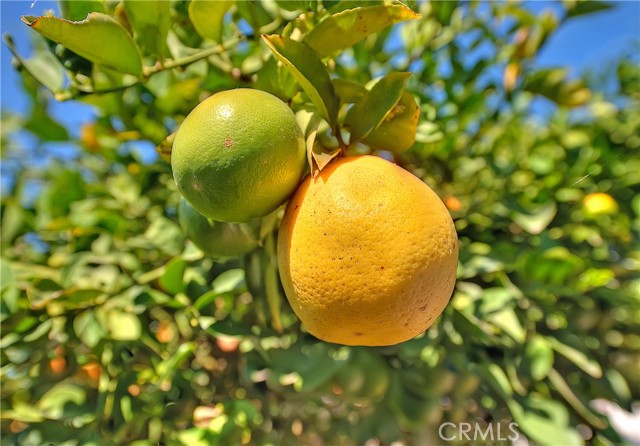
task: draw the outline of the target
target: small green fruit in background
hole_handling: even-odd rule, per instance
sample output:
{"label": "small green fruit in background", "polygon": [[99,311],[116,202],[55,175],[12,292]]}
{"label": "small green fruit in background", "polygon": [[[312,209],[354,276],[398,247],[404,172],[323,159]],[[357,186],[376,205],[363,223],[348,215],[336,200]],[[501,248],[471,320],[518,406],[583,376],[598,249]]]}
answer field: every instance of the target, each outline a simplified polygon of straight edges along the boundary
{"label": "small green fruit in background", "polygon": [[178,212],[179,223],[185,234],[190,240],[208,256],[217,259],[221,259],[240,256],[249,252],[257,247],[259,239],[258,232],[260,222],[250,223],[234,223],[218,222],[208,218],[199,213],[183,198],[179,203]]}

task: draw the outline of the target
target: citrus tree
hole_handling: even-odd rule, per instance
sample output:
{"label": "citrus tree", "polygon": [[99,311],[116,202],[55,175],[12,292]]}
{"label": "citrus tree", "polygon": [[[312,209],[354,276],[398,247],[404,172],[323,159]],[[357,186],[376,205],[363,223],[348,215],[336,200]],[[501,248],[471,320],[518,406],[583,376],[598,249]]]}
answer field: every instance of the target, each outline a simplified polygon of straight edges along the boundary
{"label": "citrus tree", "polygon": [[[640,321],[638,228],[640,224],[638,161],[640,119],[638,73],[631,57],[618,60],[600,77],[572,78],[563,67],[538,69],[535,56],[559,27],[579,16],[611,7],[598,2],[567,2],[539,15],[516,3],[300,1],[59,1],[59,15],[22,16],[33,37],[29,58],[18,53],[10,36],[4,36],[32,104],[28,116],[2,112],[2,170],[8,186],[2,195],[1,307],[2,445],[71,445],[388,444],[442,444],[441,424],[515,422],[519,433],[539,445],[615,444],[625,439],[589,403],[596,398],[614,401],[627,410],[639,394]],[[425,334],[392,346],[358,347],[323,342],[307,332],[285,299],[278,269],[277,237],[284,208],[247,222],[220,223],[199,214],[181,199],[170,162],[179,126],[196,106],[214,93],[240,88],[271,93],[294,112],[312,176],[336,164],[335,156],[369,154],[391,160],[421,179],[441,197],[456,225],[459,248],[457,280],[449,306]],[[80,129],[67,129],[47,112],[50,101],[89,103],[96,115]],[[135,149],[143,141],[158,147],[153,160]],[[554,105],[548,117],[534,114],[540,100]],[[327,272],[348,285],[358,279],[336,270]],[[379,215],[380,226],[403,217]],[[244,113],[269,120],[248,104]],[[466,442],[455,434],[449,444]]]}

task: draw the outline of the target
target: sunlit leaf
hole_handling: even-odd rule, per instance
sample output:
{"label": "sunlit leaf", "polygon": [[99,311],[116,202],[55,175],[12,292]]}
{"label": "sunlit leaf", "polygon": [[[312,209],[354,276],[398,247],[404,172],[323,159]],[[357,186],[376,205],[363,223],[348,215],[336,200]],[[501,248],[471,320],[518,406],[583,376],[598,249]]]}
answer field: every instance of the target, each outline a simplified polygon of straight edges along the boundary
{"label": "sunlit leaf", "polygon": [[106,314],[106,327],[108,331],[108,335],[111,339],[119,341],[133,341],[139,339],[142,331],[140,320],[135,314],[128,313],[122,310],[114,309]]}
{"label": "sunlit leaf", "polygon": [[520,225],[523,229],[532,234],[539,234],[548,226],[556,215],[557,211],[557,207],[554,201],[551,201],[537,209],[532,213],[527,214],[523,213],[514,213],[514,221]]}
{"label": "sunlit leaf", "polygon": [[524,343],[525,337],[525,330],[517,316],[513,308],[503,308],[503,309],[490,315],[488,319],[491,323],[500,328],[502,331],[510,336],[519,343]]}
{"label": "sunlit leaf", "polygon": [[308,157],[311,161],[310,163],[312,176],[317,176],[331,161],[337,157],[342,153],[342,149],[339,148],[332,151],[328,151],[319,144],[316,143],[312,144],[310,150],[308,147]]}
{"label": "sunlit leaf", "polygon": [[61,14],[65,19],[73,21],[79,21],[84,19],[89,14],[93,12],[98,12],[102,13],[105,12],[104,7],[104,0],[59,0],[58,2]]}
{"label": "sunlit leaf", "polygon": [[420,115],[420,110],[413,94],[403,90],[400,100],[394,105],[392,109],[379,125],[361,141],[374,149],[387,150],[397,153],[407,150],[413,145],[416,139],[416,133]]}
{"label": "sunlit leaf", "polygon": [[176,223],[169,219],[161,217],[154,220],[145,232],[145,237],[156,247],[170,255],[175,256],[179,254],[184,247],[184,236],[182,231]]}
{"label": "sunlit leaf", "polygon": [[232,269],[224,272],[219,275],[212,283],[212,287],[214,292],[219,293],[224,293],[232,291],[238,289],[244,282],[245,272],[241,269]]}
{"label": "sunlit leaf", "polygon": [[223,19],[228,10],[232,7],[235,1],[221,1],[199,0],[192,0],[189,5],[188,11],[190,19],[196,30],[201,37],[208,38],[216,42],[221,42],[221,38],[223,29]]}
{"label": "sunlit leaf", "polygon": [[369,35],[377,32],[393,24],[407,20],[419,18],[420,14],[401,4],[389,4],[355,8],[325,17],[310,33],[305,36],[303,41],[322,57],[329,56],[338,51],[352,46]]}
{"label": "sunlit leaf", "polygon": [[15,420],[20,422],[29,423],[38,423],[44,420],[44,417],[40,411],[36,407],[24,402],[18,401],[13,405],[12,410],[3,410],[1,417],[4,419]]}
{"label": "sunlit leaf", "polygon": [[173,132],[166,137],[156,148],[156,152],[160,154],[161,158],[168,163],[172,162],[171,161],[171,153],[174,139],[175,139],[176,132]]}
{"label": "sunlit leaf", "polygon": [[524,356],[525,366],[529,368],[529,372],[532,378],[537,381],[544,379],[553,365],[554,361],[554,355],[552,349],[543,336],[536,336],[528,341],[524,351]]}
{"label": "sunlit leaf", "polygon": [[489,364],[487,367],[488,376],[492,378],[494,387],[497,391],[504,395],[508,395],[509,396],[513,394],[513,390],[511,385],[505,372],[499,365],[495,364]]}
{"label": "sunlit leaf", "polygon": [[39,17],[29,16],[21,17],[24,23],[44,36],[63,45],[79,55],[95,63],[100,64],[120,72],[131,74],[138,77],[142,76],[142,62],[137,49],[131,37],[127,32],[113,17],[100,13],[90,13],[85,20],[74,22],[54,17],[43,16]]}
{"label": "sunlit leaf", "polygon": [[336,124],[339,100],[334,91],[328,70],[315,53],[306,45],[286,37],[275,35],[267,36],[263,34],[263,39],[274,54],[290,71],[327,121],[332,127]]}
{"label": "sunlit leaf", "polygon": [[411,75],[411,73],[391,73],[378,81],[362,99],[352,106],[345,119],[345,125],[350,129],[351,135],[351,144],[364,138],[380,124],[392,111],[394,106],[400,99],[406,81]]}
{"label": "sunlit leaf", "polygon": [[60,419],[63,415],[65,411],[65,406],[70,403],[77,405],[83,404],[86,399],[86,391],[82,388],[76,385],[64,383],[58,383],[44,394],[35,406],[47,417],[53,419]]}

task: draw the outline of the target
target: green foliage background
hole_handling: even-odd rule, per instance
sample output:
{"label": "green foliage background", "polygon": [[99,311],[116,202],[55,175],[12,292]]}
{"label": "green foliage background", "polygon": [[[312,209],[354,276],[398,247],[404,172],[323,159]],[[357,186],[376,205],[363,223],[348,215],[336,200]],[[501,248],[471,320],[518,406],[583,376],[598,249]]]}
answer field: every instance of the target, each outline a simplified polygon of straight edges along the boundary
{"label": "green foliage background", "polygon": [[[309,35],[321,19],[352,7],[381,8],[366,19],[369,26],[389,12],[391,5],[345,1],[203,2],[60,2],[64,17],[78,21],[94,10],[116,18],[92,29],[91,46],[77,37],[63,47],[34,34],[32,57],[17,63],[33,103],[30,117],[2,115],[2,160],[10,166],[16,183],[2,196],[1,407],[2,445],[104,445],[361,444],[374,438],[385,444],[398,440],[410,445],[440,443],[436,428],[443,422],[514,420],[533,443],[544,445],[617,444],[622,439],[588,403],[602,397],[627,408],[640,397],[639,188],[640,81],[636,65],[624,58],[606,76],[615,79],[615,92],[598,79],[569,79],[563,69],[536,70],[531,62],[550,35],[572,18],[607,7],[599,2],[566,2],[562,16],[546,12],[536,16],[516,3],[410,3],[420,17],[347,43],[352,33],[326,33],[306,41],[327,52],[323,60],[331,77],[362,84],[395,71],[413,73],[404,86],[421,105],[416,143],[401,155],[377,151],[415,173],[448,201],[460,238],[459,278],[451,303],[433,329],[413,340],[393,347],[355,348],[322,343],[303,331],[274,280],[273,244],[278,218],[263,223],[263,244],[244,258],[221,261],[208,258],[183,236],[175,212],[180,198],[170,173],[168,137],[197,102],[215,91],[243,86],[271,91],[297,110],[322,115],[322,105],[294,79],[319,86],[307,54],[298,65],[303,74],[296,78],[276,61],[260,34]],[[52,98],[93,104],[99,115],[74,138],[46,112]],[[42,143],[66,141],[82,149],[79,157],[64,163],[51,156],[38,165],[26,156],[16,132],[28,131]],[[606,192],[618,202],[614,212],[593,215],[586,212],[581,200],[592,192]],[[157,144],[164,158],[147,165],[122,143],[142,139]],[[327,149],[339,143],[328,129],[343,126],[345,105],[317,137]],[[545,119],[531,115],[532,99],[542,96],[557,104],[553,115]],[[366,154],[367,144],[354,144],[349,150]],[[109,57],[107,45],[114,46],[122,57]],[[350,126],[366,125],[350,117]],[[318,87],[328,105],[328,92]],[[40,192],[29,199],[35,184]]]}

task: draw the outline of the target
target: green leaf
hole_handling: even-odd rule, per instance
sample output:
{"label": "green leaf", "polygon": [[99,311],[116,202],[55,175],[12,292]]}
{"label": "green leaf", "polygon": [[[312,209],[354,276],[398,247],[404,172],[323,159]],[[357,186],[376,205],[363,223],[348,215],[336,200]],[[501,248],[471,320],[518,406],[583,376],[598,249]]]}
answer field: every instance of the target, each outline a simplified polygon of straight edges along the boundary
{"label": "green leaf", "polygon": [[155,247],[172,256],[176,256],[181,252],[184,247],[184,236],[179,226],[171,220],[164,217],[159,217],[154,220],[145,232],[145,236]]}
{"label": "green leaf", "polygon": [[73,321],[73,327],[76,335],[80,341],[90,348],[94,348],[100,341],[104,337],[105,333],[101,325],[95,315],[93,310],[87,310],[75,317]]}
{"label": "green leaf", "polygon": [[7,259],[0,257],[0,290],[4,290],[7,288],[14,286],[14,278],[10,263]]}
{"label": "green leaf", "polygon": [[[236,3],[237,14],[246,21],[253,29],[255,34],[259,34],[262,32],[262,28],[272,23],[274,19],[270,13],[265,7],[265,2],[253,0],[245,1],[247,0],[241,0]],[[267,28],[273,29],[271,26]]]}
{"label": "green leaf", "polygon": [[49,333],[51,330],[53,323],[53,319],[47,319],[35,328],[34,331],[23,337],[23,341],[29,343],[34,341]]}
{"label": "green leaf", "polygon": [[330,151],[329,151],[320,144],[314,141],[311,144],[307,144],[307,154],[308,162],[311,168],[311,174],[314,178],[334,159],[340,155],[344,151],[340,148]]}
{"label": "green leaf", "polygon": [[534,380],[539,381],[546,377],[553,365],[554,361],[554,356],[553,351],[549,344],[543,336],[536,335],[526,345],[523,356],[525,367],[529,367],[529,371],[530,375]]}
{"label": "green leaf", "polygon": [[107,314],[107,320],[106,320],[109,337],[114,340],[121,341],[134,341],[139,339],[141,334],[141,324],[139,318],[134,314],[128,313],[118,309],[114,309]]}
{"label": "green leaf", "polygon": [[420,109],[413,95],[407,91],[403,91],[399,101],[395,104],[390,112],[378,126],[368,135],[362,141],[373,149],[388,150],[398,153],[407,150],[415,143],[417,128],[420,116]]}
{"label": "green leaf", "polygon": [[491,287],[483,290],[481,296],[479,308],[479,312],[483,315],[487,315],[491,313],[499,311],[513,304],[515,297],[513,290],[501,287]]}
{"label": "green leaf", "polygon": [[59,0],[58,2],[61,14],[65,19],[76,21],[83,20],[90,12],[105,12],[104,7],[104,1],[100,0]]}
{"label": "green leaf", "polygon": [[580,416],[584,418],[589,424],[601,430],[607,428],[607,423],[605,422],[588,408],[573,391],[571,386],[567,383],[560,373],[554,369],[551,369],[548,374],[549,381],[562,396]]}
{"label": "green leaf", "polygon": [[546,339],[553,349],[558,353],[573,363],[591,376],[598,379],[602,377],[602,369],[598,362],[592,359],[589,359],[587,355],[583,352],[565,344],[564,344],[555,338],[550,337],[546,337]]}
{"label": "green leaf", "polygon": [[140,47],[148,53],[158,56],[163,61],[166,45],[166,40],[170,26],[171,2],[158,0],[154,1],[145,1],[125,0],[124,5],[128,17],[135,32],[136,41],[139,42]]}
{"label": "green leaf", "polygon": [[526,231],[531,234],[539,234],[549,225],[556,215],[557,211],[557,207],[555,201],[549,201],[548,203],[533,211],[533,213],[526,214],[522,213],[514,213],[513,220]]}
{"label": "green leaf", "polygon": [[161,381],[163,381],[171,376],[187,358],[191,356],[196,350],[196,342],[188,342],[180,345],[172,356],[157,365],[157,372]]}
{"label": "green leaf", "polygon": [[411,75],[411,73],[391,73],[378,81],[365,96],[350,109],[345,119],[345,125],[350,129],[351,135],[350,145],[360,140],[365,137],[379,125],[389,114],[392,110],[394,106],[400,99],[406,81]]}
{"label": "green leaf", "polygon": [[234,291],[240,288],[244,282],[245,276],[245,270],[238,268],[236,269],[231,269],[223,272],[215,278],[212,283],[212,287],[214,292],[219,294]]}
{"label": "green leaf", "polygon": [[162,287],[166,292],[174,295],[184,291],[186,286],[183,280],[184,273],[187,266],[187,262],[180,258],[173,258],[166,266],[164,274],[160,277],[159,282]]}
{"label": "green leaf", "polygon": [[356,82],[336,78],[332,80],[334,88],[334,90],[339,98],[341,104],[352,103],[360,101],[368,92],[365,86]]}
{"label": "green leaf", "polygon": [[419,18],[420,14],[401,4],[388,4],[350,9],[326,17],[304,37],[303,42],[308,45],[322,57],[330,56],[336,52],[350,47],[368,36],[396,23],[411,19]]}
{"label": "green leaf", "polygon": [[499,365],[495,364],[489,364],[487,367],[488,376],[495,390],[499,393],[504,396],[510,396],[513,394],[513,390],[508,378],[505,372]]}
{"label": "green leaf", "polygon": [[188,11],[189,17],[197,32],[201,37],[210,39],[216,42],[221,42],[223,27],[223,20],[226,13],[233,5],[236,1],[221,1],[199,0],[192,0],[189,5]]}
{"label": "green leaf", "polygon": [[263,34],[263,39],[269,48],[291,73],[311,99],[322,115],[329,123],[333,129],[336,125],[339,106],[339,100],[335,93],[327,68],[313,51],[305,44],[286,37],[275,35],[267,36]]}
{"label": "green leaf", "polygon": [[568,9],[567,13],[566,18],[570,18],[602,11],[609,10],[615,6],[611,3],[602,1],[594,0],[575,0],[567,3],[571,5]]}
{"label": "green leaf", "polygon": [[508,400],[507,405],[519,429],[530,439],[536,444],[542,445],[555,446],[559,445],[568,446],[582,446],[584,443],[578,432],[569,425],[568,413],[564,405],[556,401],[542,399],[530,397],[524,400],[522,405],[514,400]]}
{"label": "green leaf", "polygon": [[257,79],[254,85],[256,89],[262,90],[270,93],[278,97],[283,101],[287,102],[299,91],[299,87],[290,71],[277,61],[279,60],[274,56],[269,58],[263,65],[261,69],[256,73]]}
{"label": "green leaf", "polygon": [[567,80],[567,70],[562,68],[550,68],[548,69],[542,69],[531,73],[525,78],[522,88],[530,92],[543,96],[560,105],[571,107],[582,105],[591,97],[591,92],[586,86],[583,80]]}
{"label": "green leaf", "polygon": [[47,112],[43,104],[37,104],[34,108],[27,122],[25,123],[24,128],[30,131],[42,141],[53,141],[57,142],[62,141],[68,141],[69,135],[65,127],[64,127],[53,119]]}
{"label": "green leaf", "polygon": [[[318,389],[329,381],[335,372],[348,361],[348,355],[338,355],[333,347],[325,343],[319,342],[312,344],[297,344],[287,349],[275,349],[270,351],[272,357],[271,362],[273,371],[280,376],[289,375],[293,373],[298,374],[298,379],[293,382],[294,389],[299,392],[313,391]],[[347,352],[344,348],[338,351]]]}
{"label": "green leaf", "polygon": [[59,383],[46,392],[38,402],[36,406],[45,417],[52,419],[59,419],[63,417],[65,411],[65,407],[69,402],[78,405],[82,405],[86,400],[86,393],[84,389],[76,385],[65,383]]}
{"label": "green leaf", "polygon": [[39,46],[34,49],[34,53],[30,58],[26,59],[19,55],[14,45],[13,38],[8,34],[4,34],[3,40],[14,56],[31,76],[38,82],[54,93],[59,92],[63,88],[65,79],[64,68],[58,59],[46,48]]}
{"label": "green leaf", "polygon": [[68,215],[71,203],[79,200],[85,197],[86,193],[85,188],[86,184],[80,172],[75,170],[66,169],[57,171],[56,175],[39,198],[36,208],[37,212],[43,214],[38,217],[50,216],[53,217]]}
{"label": "green leaf", "polygon": [[49,39],[61,44],[79,55],[93,62],[123,73],[131,74],[138,77],[142,76],[142,62],[137,49],[131,37],[118,21],[112,17],[101,13],[90,13],[85,20],[74,22],[54,17],[42,16],[38,17],[28,16],[22,16],[22,22]]}
{"label": "green leaf", "polygon": [[503,309],[490,315],[488,319],[492,324],[500,328],[505,333],[510,336],[516,341],[521,344],[524,343],[526,334],[524,329],[513,308],[503,308]]}
{"label": "green leaf", "polygon": [[2,215],[2,225],[1,238],[3,246],[10,246],[16,236],[29,229],[26,224],[26,213],[22,206],[16,201],[12,200],[1,203],[3,204]]}
{"label": "green leaf", "polygon": [[45,419],[38,409],[30,404],[20,401],[16,401],[13,405],[12,410],[3,410],[0,416],[3,419],[19,421],[25,423],[39,423]]}

